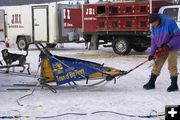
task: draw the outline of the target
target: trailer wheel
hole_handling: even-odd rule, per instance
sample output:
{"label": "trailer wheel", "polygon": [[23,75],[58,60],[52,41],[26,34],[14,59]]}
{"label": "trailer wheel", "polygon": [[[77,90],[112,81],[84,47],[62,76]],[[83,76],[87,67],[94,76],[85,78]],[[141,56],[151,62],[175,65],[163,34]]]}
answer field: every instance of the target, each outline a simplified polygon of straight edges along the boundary
{"label": "trailer wheel", "polygon": [[118,38],[118,39],[114,41],[113,45],[113,49],[115,53],[121,55],[125,55],[129,54],[129,53],[131,50],[131,46],[128,40],[129,39],[123,38]]}
{"label": "trailer wheel", "polygon": [[17,46],[19,50],[27,50],[28,49],[29,45],[27,42],[26,38],[24,37],[19,37],[17,40]]}
{"label": "trailer wheel", "polygon": [[134,46],[133,49],[137,52],[143,52],[147,50],[148,48],[149,47],[136,46]]}
{"label": "trailer wheel", "polygon": [[48,48],[55,48],[57,44],[55,43],[48,43],[46,44]]}

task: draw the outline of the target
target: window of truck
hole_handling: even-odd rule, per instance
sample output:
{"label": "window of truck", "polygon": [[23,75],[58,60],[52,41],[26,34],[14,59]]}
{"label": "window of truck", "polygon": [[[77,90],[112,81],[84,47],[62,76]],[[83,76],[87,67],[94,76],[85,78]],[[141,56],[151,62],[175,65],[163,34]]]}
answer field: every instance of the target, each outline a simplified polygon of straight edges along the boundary
{"label": "window of truck", "polygon": [[165,10],[164,8],[163,14],[172,19],[177,21],[178,17],[178,10],[180,9],[176,8],[166,8]]}
{"label": "window of truck", "polygon": [[100,15],[101,14],[102,15],[106,13],[106,7],[104,6],[98,6],[97,9],[97,14]]}

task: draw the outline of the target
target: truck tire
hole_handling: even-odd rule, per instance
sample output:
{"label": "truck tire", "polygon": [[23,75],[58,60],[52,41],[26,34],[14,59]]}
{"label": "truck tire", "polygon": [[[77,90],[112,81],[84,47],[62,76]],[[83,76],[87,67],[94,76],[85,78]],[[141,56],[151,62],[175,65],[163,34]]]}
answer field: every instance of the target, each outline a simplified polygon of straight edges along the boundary
{"label": "truck tire", "polygon": [[143,52],[147,50],[148,48],[149,47],[136,46],[134,46],[133,49],[137,52]]}
{"label": "truck tire", "polygon": [[46,44],[48,48],[55,48],[57,44],[55,43],[48,43]]}
{"label": "truck tire", "polygon": [[121,55],[125,55],[129,54],[131,50],[131,46],[127,38],[119,37],[118,39],[113,42],[113,49],[115,53]]}
{"label": "truck tire", "polygon": [[27,50],[29,47],[29,43],[28,45],[27,41],[25,37],[19,37],[17,40],[17,46],[19,50]]}

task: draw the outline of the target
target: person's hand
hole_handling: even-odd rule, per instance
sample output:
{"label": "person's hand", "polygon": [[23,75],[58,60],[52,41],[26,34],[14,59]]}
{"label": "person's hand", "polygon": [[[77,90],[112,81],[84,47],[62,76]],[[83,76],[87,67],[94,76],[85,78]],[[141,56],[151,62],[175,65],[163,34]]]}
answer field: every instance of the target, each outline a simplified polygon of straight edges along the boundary
{"label": "person's hand", "polygon": [[155,55],[156,60],[157,59],[161,56],[163,56],[167,54],[169,50],[169,46],[165,44],[163,46],[162,44],[162,48],[161,46],[157,51],[156,49]]}
{"label": "person's hand", "polygon": [[154,59],[154,56],[150,55],[148,57],[148,61],[150,61]]}

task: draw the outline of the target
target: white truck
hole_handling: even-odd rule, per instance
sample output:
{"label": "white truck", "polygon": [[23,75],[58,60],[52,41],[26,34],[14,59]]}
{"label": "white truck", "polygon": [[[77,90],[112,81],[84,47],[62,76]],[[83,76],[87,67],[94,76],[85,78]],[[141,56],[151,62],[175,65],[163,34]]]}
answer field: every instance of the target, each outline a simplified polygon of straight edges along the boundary
{"label": "white truck", "polygon": [[77,5],[73,5],[63,4],[55,2],[52,3],[40,4],[20,5],[18,6],[8,6],[0,7],[0,41],[5,41],[5,39],[7,39],[13,44],[17,44],[17,46],[20,50],[25,49],[27,49],[30,43],[31,44],[37,42],[41,42],[46,43],[51,47],[56,47],[54,46],[58,43],[71,42],[78,42],[79,40],[79,34],[80,30],[78,29],[71,28],[65,29],[64,26],[64,12],[64,8],[76,8],[80,7]]}
{"label": "white truck", "polygon": [[170,6],[165,6],[160,8],[159,13],[161,13],[174,20],[175,20],[179,28],[180,28],[180,5],[174,5]]}

